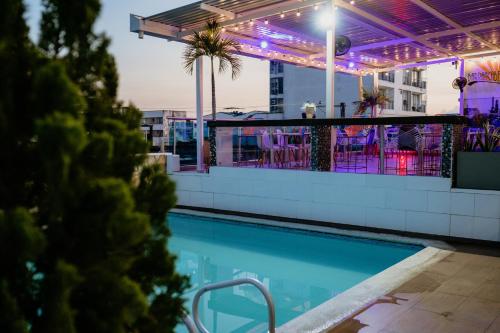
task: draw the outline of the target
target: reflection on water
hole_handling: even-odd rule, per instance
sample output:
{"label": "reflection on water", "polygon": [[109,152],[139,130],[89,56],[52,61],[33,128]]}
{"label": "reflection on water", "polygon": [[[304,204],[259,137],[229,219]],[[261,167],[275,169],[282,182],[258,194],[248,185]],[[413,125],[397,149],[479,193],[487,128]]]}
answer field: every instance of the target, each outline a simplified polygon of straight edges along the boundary
{"label": "reflection on water", "polygon": [[[191,277],[191,290],[185,295],[188,299],[187,306],[190,310],[194,293],[204,284],[246,277],[257,278],[269,289],[275,302],[277,326],[282,324],[317,306],[332,297],[418,251],[418,247],[394,245],[394,244],[298,232],[281,229],[237,224],[185,215],[171,214],[168,221],[172,232],[172,237],[169,242],[169,249],[178,255],[177,270]],[[267,331],[267,310],[264,298],[256,288],[250,285],[243,285],[208,293],[200,301],[200,316],[204,324],[210,332],[253,332],[258,333]],[[178,332],[186,332],[183,328],[178,327]]]}

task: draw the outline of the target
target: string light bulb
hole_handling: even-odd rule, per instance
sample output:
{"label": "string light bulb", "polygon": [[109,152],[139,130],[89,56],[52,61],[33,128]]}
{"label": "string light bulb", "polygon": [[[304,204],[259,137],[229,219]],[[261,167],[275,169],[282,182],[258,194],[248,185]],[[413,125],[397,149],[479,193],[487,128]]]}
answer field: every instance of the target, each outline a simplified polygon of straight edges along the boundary
{"label": "string light bulb", "polygon": [[319,8],[318,4],[315,4],[314,7],[313,7],[316,12]]}
{"label": "string light bulb", "polygon": [[296,14],[297,17],[300,17],[301,16],[301,12],[299,11],[297,11]]}
{"label": "string light bulb", "polygon": [[266,18],[264,22],[267,26],[269,24],[269,20],[267,19]]}
{"label": "string light bulb", "polygon": [[284,18],[285,16],[286,15],[282,12],[280,15],[280,18]]}

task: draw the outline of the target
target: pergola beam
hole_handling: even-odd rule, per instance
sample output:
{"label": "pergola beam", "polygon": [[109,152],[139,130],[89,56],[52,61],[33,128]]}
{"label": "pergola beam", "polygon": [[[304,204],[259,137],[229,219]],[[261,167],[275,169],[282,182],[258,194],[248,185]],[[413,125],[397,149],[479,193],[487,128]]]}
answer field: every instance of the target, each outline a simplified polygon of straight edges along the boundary
{"label": "pergola beam", "polygon": [[229,11],[213,6],[203,3],[200,4],[200,9],[208,11],[212,13],[219,14],[224,16],[232,20],[233,18],[234,20],[236,16],[233,12]]}
{"label": "pergola beam", "polygon": [[500,27],[500,20],[484,23],[458,28],[441,31],[419,35],[419,37],[425,39],[438,38],[451,35],[476,31],[489,29],[493,29],[499,27]]}
{"label": "pergola beam", "polygon": [[440,59],[427,61],[415,62],[404,63],[397,66],[392,67],[384,68],[379,71],[383,72],[386,72],[394,70],[398,70],[411,68],[425,66],[443,63],[457,61],[461,59],[458,57],[448,57],[450,58],[446,58]]}
{"label": "pergola beam", "polygon": [[[307,7],[321,3],[323,3],[326,1],[310,0],[299,1],[295,0],[291,0],[276,5],[270,6],[263,8],[242,13],[238,13],[234,19],[225,20],[220,22],[222,27],[239,24],[251,20],[255,20],[278,14],[282,12],[292,11]],[[204,28],[201,26],[194,29],[190,29],[178,33],[178,37],[182,38],[191,34],[195,31],[199,31]]]}
{"label": "pergola beam", "polygon": [[140,16],[132,14],[130,14],[130,31],[138,33],[141,39],[143,35],[148,35],[169,40],[178,40],[177,35],[179,29],[175,27],[160,23],[147,20]]}
{"label": "pergola beam", "polygon": [[[416,5],[447,24],[457,29],[462,29],[464,27],[432,7],[420,0],[409,0]],[[470,32],[464,32],[466,35],[480,42],[485,45],[494,50],[500,50],[500,48],[494,44],[489,42],[481,37],[469,31]]]}
{"label": "pergola beam", "polygon": [[404,30],[400,28],[388,23],[383,20],[357,7],[345,2],[342,0],[338,0],[336,3],[337,6],[343,8],[352,12],[364,18],[401,36],[412,39],[417,42],[430,48],[442,54],[450,57],[453,53],[449,50],[434,44],[419,36]]}

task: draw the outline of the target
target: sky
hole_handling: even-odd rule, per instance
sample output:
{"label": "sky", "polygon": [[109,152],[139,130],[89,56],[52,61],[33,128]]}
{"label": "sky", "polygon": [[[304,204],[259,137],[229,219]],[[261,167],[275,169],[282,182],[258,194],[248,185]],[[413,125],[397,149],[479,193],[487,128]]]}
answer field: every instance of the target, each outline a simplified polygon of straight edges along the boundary
{"label": "sky", "polygon": [[[169,42],[162,39],[146,36],[142,39],[137,38],[137,34],[129,32],[129,13],[146,16],[195,2],[191,0],[102,0],[102,10],[96,26],[96,32],[105,31],[112,40],[110,51],[116,58],[120,76],[119,99],[128,102],[132,102],[141,109],[175,109],[188,111],[189,115],[194,116],[195,104],[195,78],[184,71],[182,64],[182,52],[184,47],[181,43]],[[266,61],[243,57],[243,70],[237,80],[231,80],[230,74],[216,76],[217,107],[243,107],[249,110],[269,110],[269,63]],[[458,109],[458,92],[451,88],[451,83],[458,73],[451,64],[432,65],[427,72],[428,84],[427,109],[430,113],[442,113],[453,112]],[[37,40],[41,6],[41,0],[24,0],[28,8],[26,16],[30,27],[30,34],[33,40]],[[204,113],[210,114],[210,91],[208,66],[205,64]]]}

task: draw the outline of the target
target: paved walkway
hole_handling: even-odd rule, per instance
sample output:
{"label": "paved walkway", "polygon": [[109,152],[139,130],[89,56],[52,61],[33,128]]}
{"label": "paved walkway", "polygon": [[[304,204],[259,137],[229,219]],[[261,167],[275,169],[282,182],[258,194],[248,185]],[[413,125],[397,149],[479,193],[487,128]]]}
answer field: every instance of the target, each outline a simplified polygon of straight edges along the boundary
{"label": "paved walkway", "polygon": [[500,333],[500,257],[454,252],[414,278],[357,313],[336,327],[328,331],[328,333],[472,333],[478,332],[487,333]]}

